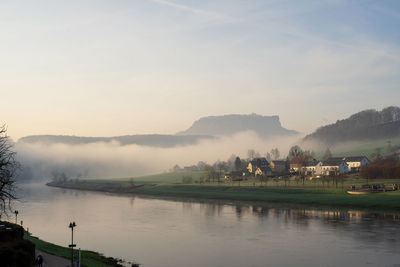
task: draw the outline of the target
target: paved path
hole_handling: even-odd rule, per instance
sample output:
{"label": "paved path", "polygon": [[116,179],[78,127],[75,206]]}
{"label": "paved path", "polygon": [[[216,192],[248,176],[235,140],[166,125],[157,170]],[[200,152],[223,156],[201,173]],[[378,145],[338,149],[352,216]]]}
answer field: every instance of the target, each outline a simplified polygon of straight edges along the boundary
{"label": "paved path", "polygon": [[65,267],[70,266],[70,261],[60,257],[48,254],[38,250],[36,250],[36,258],[38,255],[42,255],[44,260],[43,267]]}

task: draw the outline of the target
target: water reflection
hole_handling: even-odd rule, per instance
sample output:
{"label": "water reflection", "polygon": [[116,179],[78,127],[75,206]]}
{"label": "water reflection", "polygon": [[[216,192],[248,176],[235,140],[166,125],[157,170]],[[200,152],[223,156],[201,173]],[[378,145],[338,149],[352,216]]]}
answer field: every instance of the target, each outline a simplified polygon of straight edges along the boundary
{"label": "water reflection", "polygon": [[65,223],[74,220],[80,223],[77,232],[77,242],[82,248],[100,251],[108,255],[138,261],[146,266],[275,266],[392,266],[400,263],[398,256],[400,238],[399,215],[351,210],[326,210],[310,209],[273,204],[219,201],[203,201],[172,198],[161,199],[138,196],[119,196],[100,193],[52,188],[39,185],[24,188],[24,201],[19,204],[20,216],[33,233],[47,240],[62,245],[67,244],[69,236]]}

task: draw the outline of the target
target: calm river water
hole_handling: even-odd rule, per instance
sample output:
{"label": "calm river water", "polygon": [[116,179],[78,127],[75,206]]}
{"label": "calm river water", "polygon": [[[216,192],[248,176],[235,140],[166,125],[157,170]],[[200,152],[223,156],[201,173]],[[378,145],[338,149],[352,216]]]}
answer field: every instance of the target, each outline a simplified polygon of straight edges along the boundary
{"label": "calm river water", "polygon": [[106,255],[136,261],[144,267],[159,266],[187,267],[194,266],[365,266],[400,266],[400,216],[379,215],[356,211],[342,211],[312,210],[279,206],[262,206],[257,204],[220,202],[180,201],[141,197],[118,196],[99,193],[59,189],[36,184],[23,186],[21,191],[22,201],[16,205],[19,210],[19,217],[34,235],[51,242],[65,246],[70,243],[70,231],[68,227],[69,221],[75,221],[77,225],[74,232],[78,247],[101,252]]}

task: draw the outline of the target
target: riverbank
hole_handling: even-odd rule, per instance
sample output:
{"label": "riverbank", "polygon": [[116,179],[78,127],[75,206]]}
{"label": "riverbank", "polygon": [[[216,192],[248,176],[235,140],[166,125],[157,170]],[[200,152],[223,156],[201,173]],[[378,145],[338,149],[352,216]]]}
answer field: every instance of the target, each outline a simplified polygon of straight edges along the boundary
{"label": "riverbank", "polygon": [[[114,259],[116,258],[106,257],[101,254],[97,252],[82,250],[81,253],[81,266],[84,267],[98,266],[99,267],[111,267],[109,266],[116,267],[122,267],[122,260]],[[49,254],[63,258],[69,260],[71,259],[71,249],[66,247],[59,246],[42,240],[25,232],[24,234],[24,238],[30,241],[35,244],[36,249]],[[77,261],[78,253],[76,250],[75,255],[76,256],[75,261]]]}
{"label": "riverbank", "polygon": [[206,185],[192,184],[194,185],[177,184],[157,184],[135,185],[124,182],[113,182],[87,181],[82,181],[53,182],[46,184],[50,186],[71,189],[96,191],[120,194],[147,195],[152,196],[193,198],[206,199],[248,201],[293,204],[300,204],[313,207],[320,206],[339,208],[351,208],[383,210],[400,213],[400,191],[366,195],[348,195],[345,188],[334,188],[330,187],[320,188],[315,187],[253,186]]}

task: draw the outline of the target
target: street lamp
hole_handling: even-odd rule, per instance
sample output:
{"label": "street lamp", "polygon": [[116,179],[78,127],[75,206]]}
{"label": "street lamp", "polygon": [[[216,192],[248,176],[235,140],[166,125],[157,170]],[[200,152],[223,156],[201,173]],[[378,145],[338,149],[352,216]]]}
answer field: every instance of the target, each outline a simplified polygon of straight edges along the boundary
{"label": "street lamp", "polygon": [[74,255],[73,248],[76,247],[76,244],[74,244],[73,239],[73,231],[75,226],[76,228],[76,223],[74,222],[70,222],[69,227],[70,229],[71,227],[71,234],[72,232],[71,240],[71,244],[69,246],[71,249],[71,265],[72,267],[74,266],[73,263],[73,259]]}
{"label": "street lamp", "polygon": [[15,218],[15,224],[17,224],[17,217],[19,212],[16,210],[14,212],[16,217]]}

